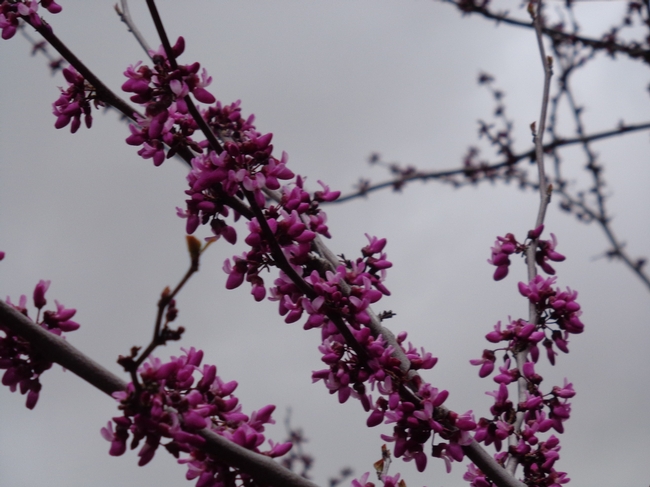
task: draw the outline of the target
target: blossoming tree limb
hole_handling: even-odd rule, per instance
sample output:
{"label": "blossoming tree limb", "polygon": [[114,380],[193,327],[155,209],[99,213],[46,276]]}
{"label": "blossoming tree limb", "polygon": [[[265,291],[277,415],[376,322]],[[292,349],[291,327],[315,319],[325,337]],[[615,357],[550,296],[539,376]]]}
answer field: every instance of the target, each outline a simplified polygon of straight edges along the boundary
{"label": "blossoming tree limb", "polygon": [[[370,413],[369,427],[384,421],[397,424],[394,435],[385,439],[395,442],[395,455],[414,460],[420,470],[427,464],[422,445],[434,431],[445,441],[434,445],[434,454],[450,462],[468,455],[480,469],[467,478],[476,486],[494,481],[497,485],[518,485],[502,468],[482,452],[467,433],[477,428],[470,413],[459,415],[442,407],[448,394],[424,383],[415,370],[433,367],[436,359],[405,344],[405,335],[393,336],[380,322],[389,316],[373,313],[368,305],[389,294],[383,282],[385,268],[391,267],[383,252],[386,241],[372,236],[357,261],[337,257],[325,248],[319,235],[330,236],[318,203],[332,201],[338,196],[325,185],[312,196],[304,190],[300,176],[292,186],[282,187],[279,181],[294,178],[286,163],[286,156],[276,160],[272,155],[271,136],[256,132],[251,119],[242,118],[238,104],[205,110],[195,107],[189,93],[202,103],[214,103],[214,97],[205,90],[210,81],[206,74],[197,76],[199,65],[178,65],[175,60],[184,50],[182,40],[172,46],[167,40],[153,2],[148,1],[164,46],[153,55],[153,68],[136,65],[127,71],[128,80],[122,88],[134,94],[131,99],[145,106],[144,115],[137,115],[128,142],[143,147],[139,153],[159,166],[170,153],[194,153],[187,209],[178,212],[187,219],[187,231],[192,234],[200,224],[209,224],[214,236],[234,244],[237,232],[224,220],[233,212],[250,220],[246,242],[252,250],[225,263],[228,289],[250,282],[254,299],[260,301],[269,291],[288,323],[307,315],[306,328],[321,328],[324,340],[321,351],[328,368],[314,373],[314,380],[323,380],[342,403],[355,396]],[[193,454],[187,478],[198,478],[202,486],[219,479],[219,467],[198,456],[202,443],[197,434],[215,414],[227,422],[255,429],[254,420],[227,406],[225,410],[208,395],[230,396],[231,388],[215,379],[215,371],[206,366],[200,372],[204,377],[194,387],[189,379],[202,363],[198,353],[191,351],[169,363],[151,362],[141,373],[142,385],[134,375],[131,387],[118,396],[127,419],[116,419],[115,433],[110,426],[104,432],[118,455],[129,432],[147,440],[139,455],[146,464],[163,436],[173,439],[165,447]],[[497,339],[509,341],[508,351],[517,352],[518,367],[501,374],[521,384],[518,425],[505,436],[522,435],[521,420],[531,414],[529,426],[543,432],[552,426],[560,432],[562,421],[568,418],[569,385],[546,398],[536,389],[541,379],[524,356],[536,349],[552,322],[560,327],[552,332],[554,345],[563,349],[568,334],[582,331],[575,294],[552,289],[553,279],[536,279],[534,270],[528,284],[520,283],[519,290],[531,303],[530,323],[516,323]],[[555,440],[549,440],[533,452],[525,443],[535,446],[538,440],[532,432],[511,445],[509,466],[527,460],[526,483],[565,481],[551,469],[558,455]],[[499,269],[514,252],[529,252],[528,263],[554,273],[546,261],[564,259],[555,250],[555,237],[534,249],[543,230],[542,219],[529,234],[530,242],[520,243],[508,236],[498,241],[491,260]],[[83,113],[89,126],[87,103],[96,91],[86,86],[82,72],[68,69],[65,76],[71,84],[55,107],[60,127],[71,123],[75,132]],[[268,289],[260,274],[270,267],[280,268],[280,278]],[[513,405],[507,405],[501,388],[495,397],[506,425]],[[240,428],[221,431],[241,444],[250,440]],[[373,404],[363,382],[367,381],[385,396]],[[484,440],[494,442],[488,430],[499,422],[486,420]],[[552,410],[550,423],[537,413],[546,405]],[[178,405],[169,392],[187,394]],[[201,130],[206,140],[193,140],[192,135]],[[544,183],[539,185],[543,201],[548,198]],[[541,163],[541,134],[537,142],[538,159]],[[260,430],[250,437],[256,448]],[[398,478],[385,476],[383,483],[396,482]],[[32,19],[32,9],[20,15]],[[507,457],[498,454],[497,461],[503,463]],[[213,428],[221,420],[211,419]]]}

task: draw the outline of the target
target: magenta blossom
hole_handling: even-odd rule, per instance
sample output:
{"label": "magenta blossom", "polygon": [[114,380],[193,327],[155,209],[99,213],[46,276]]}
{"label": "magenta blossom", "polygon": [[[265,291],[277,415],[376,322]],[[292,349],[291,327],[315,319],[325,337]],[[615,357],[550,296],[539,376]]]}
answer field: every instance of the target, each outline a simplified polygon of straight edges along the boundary
{"label": "magenta blossom", "polygon": [[[52,362],[45,359],[39,351],[33,348],[30,342],[15,334],[0,324],[0,368],[5,370],[2,379],[2,384],[9,387],[13,393],[19,388],[21,393],[27,395],[26,406],[30,409],[34,408],[38,400],[41,388],[40,375],[52,366]],[[58,336],[62,336],[66,332],[73,331],[79,328],[79,324],[70,320],[77,310],[67,309],[55,300],[57,307],[57,312],[49,311],[44,311],[42,321],[37,321],[37,325]],[[38,311],[38,317],[41,310],[46,304],[45,294],[49,287],[50,281],[40,280],[33,291],[34,304]],[[27,296],[21,295],[18,305],[13,303],[9,297],[5,300],[8,304],[21,313],[28,317],[27,302]]]}
{"label": "magenta blossom", "polygon": [[127,441],[132,437],[130,448],[135,449],[145,440],[139,452],[139,465],[144,465],[150,461],[161,444],[169,451],[178,457],[179,452],[186,454],[179,462],[188,466],[187,479],[197,479],[197,486],[214,486],[232,482],[233,475],[245,483],[251,476],[241,471],[235,470],[222,460],[205,453],[201,448],[205,441],[197,432],[206,428],[249,450],[275,458],[288,452],[292,444],[270,442],[270,449],[265,451],[259,450],[266,440],[264,435],[265,425],[275,423],[271,416],[276,406],[268,405],[249,415],[244,414],[238,399],[233,394],[238,384],[234,381],[225,382],[217,374],[217,368],[213,365],[202,365],[203,351],[192,348],[164,363],[153,357],[140,368],[139,373],[142,383],[136,387],[130,383],[126,391],[115,393],[114,397],[120,401],[124,416],[113,418],[114,428],[111,423],[101,429],[102,436],[111,443],[110,454],[116,456],[122,455],[127,449]]}
{"label": "magenta blossom", "polygon": [[92,124],[92,120],[90,102],[92,99],[96,108],[104,106],[103,102],[95,97],[94,88],[87,84],[86,80],[71,65],[62,71],[65,78],[69,85],[67,89],[61,89],[61,95],[58,100],[53,103],[53,113],[57,118],[55,124],[55,128],[59,129],[71,124],[71,133],[75,133],[79,128],[81,124],[81,118],[83,114],[86,126],[90,128]]}

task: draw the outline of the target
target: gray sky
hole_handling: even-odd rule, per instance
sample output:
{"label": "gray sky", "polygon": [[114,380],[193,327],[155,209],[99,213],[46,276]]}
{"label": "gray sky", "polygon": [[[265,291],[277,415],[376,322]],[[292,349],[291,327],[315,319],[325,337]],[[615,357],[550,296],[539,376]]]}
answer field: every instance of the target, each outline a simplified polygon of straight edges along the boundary
{"label": "gray sky", "polygon": [[[380,181],[386,174],[365,164],[370,151],[425,169],[457,168],[469,144],[476,144],[476,119],[491,117],[492,99],[475,81],[482,70],[495,75],[515,124],[516,149],[529,149],[528,125],[538,117],[542,77],[532,32],[491,24],[477,17],[463,18],[452,7],[431,1],[281,1],[205,1],[159,2],[171,39],[183,34],[187,47],[181,62],[199,61],[215,79],[209,90],[225,103],[241,98],[244,113],[256,113],[258,130],[273,133],[276,151],[286,150],[293,171],[307,176],[311,189],[320,178],[336,189],[348,190],[361,176]],[[123,142],[129,131],[113,114],[96,114],[92,130],[55,130],[51,107],[64,80],[50,76],[42,58],[29,58],[30,45],[19,36],[0,44],[0,249],[8,254],[0,266],[0,297],[30,295],[39,278],[53,280],[47,297],[77,309],[82,328],[69,337],[70,342],[118,374],[116,356],[150,340],[158,293],[179,280],[188,264],[184,241],[184,222],[174,215],[184,198],[186,168],[173,160],[156,169]],[[388,191],[328,209],[332,250],[352,257],[365,242],[364,233],[388,238],[387,254],[394,263],[386,283],[393,295],[380,306],[398,313],[389,324],[393,331],[407,330],[411,340],[441,358],[434,370],[423,375],[436,386],[450,390],[449,406],[461,413],[472,408],[477,417],[487,414],[494,382],[479,378],[468,360],[479,357],[488,343],[483,338],[498,320],[525,316],[527,306],[515,284],[526,277],[523,265],[515,265],[508,279],[494,284],[487,260],[495,237],[511,231],[521,238],[534,223],[538,196],[501,184],[456,190],[436,183],[412,185],[399,196]],[[546,230],[554,232],[568,261],[557,265],[560,286],[579,290],[586,331],[570,341],[571,352],[553,368],[545,363],[537,368],[548,388],[567,377],[577,390],[557,469],[568,472],[574,486],[639,486],[649,484],[650,422],[649,293],[629,271],[600,257],[607,246],[598,228],[577,223],[551,205]],[[358,476],[371,469],[389,427],[365,428],[366,415],[354,400],[342,406],[320,384],[311,384],[311,371],[322,368],[317,350],[319,333],[284,324],[272,302],[256,304],[245,287],[227,292],[221,263],[244,248],[220,242],[205,255],[202,268],[179,297],[179,324],[188,329],[181,345],[203,347],[207,363],[215,363],[223,379],[240,381],[238,393],[246,412],[275,403],[277,424],[267,436],[280,441],[285,408],[293,408],[293,423],[303,428],[316,461],[313,474],[321,486],[343,466],[352,466]],[[0,487],[57,486],[186,486],[185,468],[162,450],[148,466],[139,469],[135,451],[113,459],[98,431],[117,411],[114,401],[56,366],[44,376],[41,397],[34,411],[24,408],[24,397],[0,388]],[[126,67],[144,56],[112,10],[113,1],[63,1],[63,13],[49,17],[56,33],[116,92]],[[648,134],[639,134],[595,145],[606,170],[613,225],[633,255],[649,255]],[[588,131],[611,129],[622,118],[629,124],[648,120],[647,65],[602,57],[576,77],[578,101],[585,106]],[[424,475],[398,459],[390,472],[402,472],[408,486],[461,486],[465,467],[457,464],[448,476],[441,462],[431,459]],[[587,33],[596,33],[619,16],[625,2],[584,2],[579,8]],[[577,188],[584,160],[576,150],[565,157],[566,170]],[[150,43],[158,45],[142,4],[132,5],[133,14]],[[163,358],[178,351],[177,345],[156,351]]]}

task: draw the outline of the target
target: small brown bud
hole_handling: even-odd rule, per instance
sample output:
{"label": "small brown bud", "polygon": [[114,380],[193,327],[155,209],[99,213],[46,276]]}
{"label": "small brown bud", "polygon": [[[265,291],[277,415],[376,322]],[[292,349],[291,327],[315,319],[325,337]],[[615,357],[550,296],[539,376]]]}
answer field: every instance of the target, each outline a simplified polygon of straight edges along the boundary
{"label": "small brown bud", "polygon": [[194,236],[188,235],[186,238],[187,245],[191,260],[193,263],[198,261],[201,251],[201,242],[196,238]]}

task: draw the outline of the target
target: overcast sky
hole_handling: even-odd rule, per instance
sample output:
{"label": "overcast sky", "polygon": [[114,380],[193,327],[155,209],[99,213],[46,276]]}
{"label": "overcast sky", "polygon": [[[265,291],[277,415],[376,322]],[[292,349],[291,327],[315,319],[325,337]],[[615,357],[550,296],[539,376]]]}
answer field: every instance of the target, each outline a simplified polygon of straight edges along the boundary
{"label": "overcast sky", "polygon": [[[360,176],[381,181],[387,174],[365,162],[371,152],[428,170],[458,167],[469,144],[476,144],[477,119],[489,119],[494,101],[475,81],[481,71],[491,73],[505,92],[508,113],[515,121],[516,149],[530,149],[529,124],[538,118],[542,78],[533,32],[462,16],[450,6],[428,0],[212,1],[159,2],[170,37],[185,36],[184,64],[199,61],[215,79],[209,90],[225,103],[241,99],[244,113],[256,113],[258,130],[273,133],[277,155],[286,150],[293,171],[307,176],[312,190],[320,178],[335,189],[350,190]],[[96,114],[92,130],[55,130],[51,106],[64,79],[50,76],[43,57],[29,57],[31,46],[19,35],[0,44],[0,249],[8,254],[0,266],[0,297],[30,295],[39,278],[53,280],[47,296],[77,309],[81,329],[68,337],[71,343],[116,373],[122,373],[114,360],[133,346],[149,343],[159,291],[177,282],[188,266],[184,240],[185,222],[175,216],[175,207],[183,205],[186,168],[172,159],[157,169],[123,142],[129,131],[114,113]],[[511,232],[522,238],[535,222],[538,196],[500,183],[456,190],[435,182],[409,186],[401,195],[388,191],[328,209],[332,250],[353,257],[366,242],[364,233],[388,238],[387,254],[394,264],[385,283],[394,294],[380,306],[398,313],[388,324],[396,332],[407,330],[412,341],[441,359],[433,371],[423,374],[434,386],[450,390],[449,407],[486,416],[494,383],[480,378],[468,360],[479,357],[487,344],[484,337],[499,319],[526,317],[527,303],[517,292],[517,281],[526,279],[524,265],[515,265],[508,279],[495,284],[487,261],[495,236]],[[647,486],[650,481],[650,383],[650,294],[628,270],[601,257],[608,246],[598,227],[577,222],[551,205],[546,222],[568,260],[556,266],[559,285],[579,290],[586,333],[571,338],[569,355],[561,356],[553,369],[546,362],[537,368],[548,388],[567,377],[577,390],[557,469],[568,472],[574,486],[607,487]],[[285,410],[292,407],[292,420],[310,440],[306,449],[315,456],[314,478],[321,486],[344,465],[363,475],[380,456],[380,433],[389,433],[389,427],[365,428],[366,414],[355,400],[341,406],[320,383],[311,384],[311,371],[322,368],[317,349],[320,333],[303,331],[300,324],[285,325],[272,302],[254,303],[246,287],[227,292],[222,261],[244,250],[221,241],[206,253],[202,268],[179,297],[179,324],[188,329],[181,344],[157,350],[161,358],[178,352],[178,346],[202,348],[225,380],[237,380],[245,413],[275,403],[277,424],[267,436],[282,441]],[[138,467],[135,451],[114,459],[98,431],[117,412],[115,401],[56,366],[44,375],[42,396],[33,412],[24,408],[24,397],[0,388],[0,487],[63,486],[186,486],[185,469],[163,450],[144,468]],[[143,58],[143,53],[112,10],[113,1],[69,1],[61,14],[48,17],[57,35],[109,85],[119,92],[125,68]],[[594,144],[605,169],[614,228],[634,256],[650,256],[648,133]],[[612,128],[622,119],[629,123],[646,122],[650,113],[647,65],[602,57],[576,76],[576,91],[590,132]],[[417,474],[411,464],[395,460],[390,472],[402,472],[409,487],[461,487],[465,467],[457,464],[448,476],[441,462],[430,459],[426,473]],[[596,33],[618,18],[626,2],[582,2],[578,9],[587,32]],[[582,154],[566,151],[565,167],[575,189],[581,184]],[[157,47],[153,27],[140,1],[131,8],[144,35]],[[526,18],[515,1],[509,9]]]}

